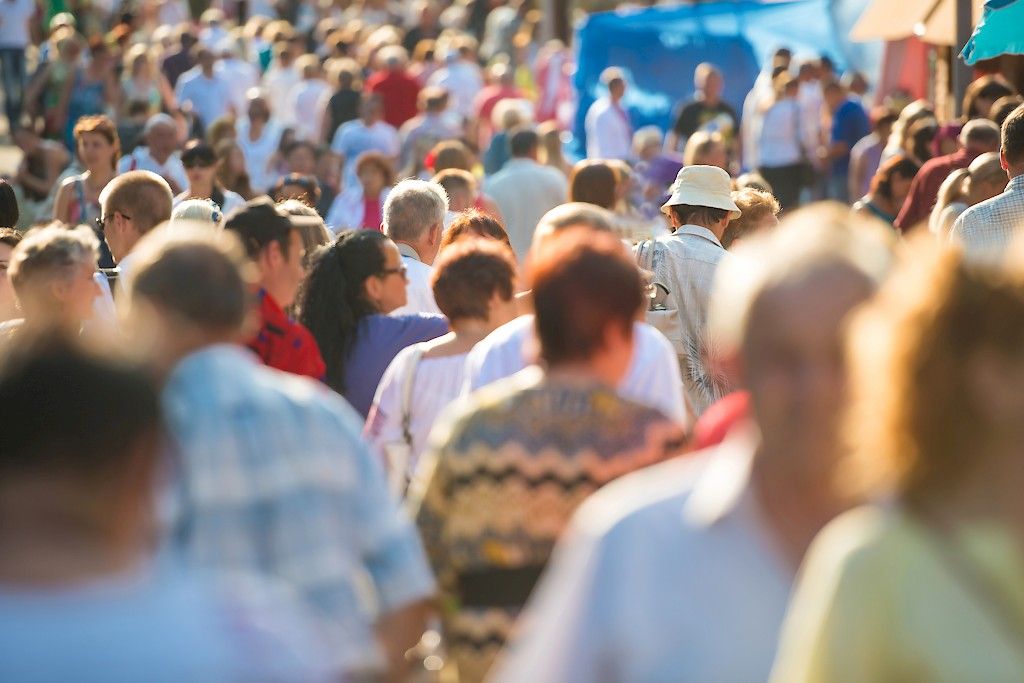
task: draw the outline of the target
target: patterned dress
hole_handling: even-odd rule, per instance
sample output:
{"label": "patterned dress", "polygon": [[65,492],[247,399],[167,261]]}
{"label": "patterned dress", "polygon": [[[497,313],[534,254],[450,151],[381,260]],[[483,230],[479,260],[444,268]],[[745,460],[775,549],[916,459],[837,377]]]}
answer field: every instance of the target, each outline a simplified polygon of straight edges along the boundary
{"label": "patterned dress", "polygon": [[437,425],[410,495],[424,543],[444,594],[444,625],[448,649],[459,670],[460,683],[482,680],[547,562],[554,545],[575,510],[588,495],[615,478],[678,453],[684,441],[683,431],[659,412],[624,399],[602,385],[551,379],[529,370],[474,394],[473,402]]}

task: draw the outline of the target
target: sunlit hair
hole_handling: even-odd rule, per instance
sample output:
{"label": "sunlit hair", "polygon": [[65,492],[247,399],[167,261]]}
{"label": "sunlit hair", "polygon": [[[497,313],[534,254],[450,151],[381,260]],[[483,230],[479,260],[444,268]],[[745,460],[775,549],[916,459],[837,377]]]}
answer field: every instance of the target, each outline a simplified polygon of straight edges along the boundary
{"label": "sunlit hair", "polygon": [[617,197],[616,191],[618,180],[616,172],[610,163],[604,160],[596,159],[578,161],[573,167],[569,179],[569,201],[592,204],[610,210],[614,208]]}
{"label": "sunlit hair", "polygon": [[706,163],[704,160],[709,156],[716,147],[722,147],[724,151],[724,138],[717,132],[696,131],[688,140],[685,146],[683,154],[683,166],[700,165]]}
{"label": "sunlit hair", "polygon": [[8,276],[23,309],[27,315],[50,315],[61,307],[51,293],[50,283],[60,280],[71,280],[80,266],[94,264],[99,257],[99,242],[92,230],[84,226],[69,229],[55,223],[48,226],[29,231],[13,249],[8,270]]}
{"label": "sunlit hair", "polygon": [[470,209],[460,213],[445,231],[439,250],[443,251],[454,244],[468,237],[480,237],[493,239],[503,243],[511,248],[510,240],[507,233],[501,223],[491,215],[476,209]]}
{"label": "sunlit hair", "polygon": [[741,211],[741,216],[729,222],[723,234],[721,242],[724,248],[728,249],[735,241],[745,237],[764,221],[768,216],[777,216],[782,209],[778,201],[770,192],[748,187],[732,192],[732,198]]}
{"label": "sunlit hair", "polygon": [[77,146],[81,141],[83,134],[96,134],[102,136],[112,146],[111,163],[111,168],[115,169],[121,154],[120,140],[115,125],[111,119],[103,115],[81,117],[76,123],[73,129],[73,135]]}
{"label": "sunlit hair", "polygon": [[972,383],[975,360],[989,353],[1019,364],[1024,358],[1024,261],[1018,244],[1012,262],[1000,267],[990,262],[971,262],[959,251],[922,239],[897,274],[873,303],[858,316],[849,336],[853,401],[846,428],[853,453],[843,473],[845,481],[870,492],[894,492],[912,505],[941,497],[976,464],[991,426],[987,412],[977,399],[980,389]]}
{"label": "sunlit hair", "polygon": [[438,308],[451,321],[470,319],[487,320],[490,312],[490,301],[496,292],[505,302],[512,299],[516,278],[516,263],[510,248],[497,240],[472,237],[463,239],[458,243],[440,253],[431,276],[431,286]]}

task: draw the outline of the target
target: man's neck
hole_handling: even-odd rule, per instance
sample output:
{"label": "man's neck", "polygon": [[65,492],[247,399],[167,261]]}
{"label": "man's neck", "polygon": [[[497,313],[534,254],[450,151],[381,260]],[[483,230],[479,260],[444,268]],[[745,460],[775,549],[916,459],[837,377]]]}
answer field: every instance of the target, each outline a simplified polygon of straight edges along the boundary
{"label": "man's neck", "polygon": [[416,245],[406,241],[396,240],[395,242],[401,255],[412,258],[424,263],[428,262],[422,257],[420,249],[418,249]]}
{"label": "man's neck", "polygon": [[800,564],[811,542],[824,525],[841,512],[844,506],[842,502],[832,491],[830,480],[812,482],[798,476],[789,468],[779,467],[779,463],[793,456],[789,454],[773,454],[760,450],[755,457],[751,478],[751,483],[760,509],[778,544],[795,570]]}
{"label": "man's neck", "polygon": [[155,151],[150,146],[149,153],[152,159],[161,165],[165,164],[171,155],[171,152],[164,153]]}

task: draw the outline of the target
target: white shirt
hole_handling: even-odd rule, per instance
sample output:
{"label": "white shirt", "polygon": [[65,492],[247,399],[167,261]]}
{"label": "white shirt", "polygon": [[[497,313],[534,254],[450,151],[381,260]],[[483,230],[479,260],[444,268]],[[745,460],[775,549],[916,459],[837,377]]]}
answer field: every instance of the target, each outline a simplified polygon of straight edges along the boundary
{"label": "white shirt", "polygon": [[[363,189],[357,185],[348,187],[336,196],[329,209],[325,221],[328,228],[334,234],[341,232],[362,228],[365,210]],[[382,217],[384,203],[391,189],[384,187],[379,198]]]}
{"label": "white shirt", "polygon": [[393,311],[390,315],[397,316],[416,314],[428,314],[443,315],[437,306],[430,283],[430,278],[433,271],[432,267],[422,262],[412,247],[403,243],[395,243],[402,255],[402,260],[407,269],[407,304]]}
{"label": "white shirt", "polygon": [[376,151],[394,159],[398,157],[401,144],[398,129],[383,121],[377,121],[369,126],[360,118],[342,124],[335,133],[331,143],[331,150],[344,157],[343,182],[348,187],[360,185],[355,170],[357,161],[364,152]]}
{"label": "white shirt", "polygon": [[625,110],[616,110],[609,97],[601,97],[592,104],[585,117],[587,157],[591,159],[608,159],[629,160],[632,155],[632,129],[630,123],[622,115]]}
{"label": "white shirt", "polygon": [[26,48],[29,42],[29,28],[28,23],[35,11],[35,0],[0,0],[0,48]]}
{"label": "white shirt", "polygon": [[463,382],[466,354],[460,354],[435,358],[422,358],[414,368],[412,362],[416,348],[422,348],[425,344],[416,344],[402,350],[391,363],[382,377],[371,408],[364,434],[383,462],[393,465],[389,460],[388,444],[403,442],[402,418],[403,393],[411,371],[415,370],[409,407],[411,444],[409,461],[405,464],[405,473],[410,479],[425,448],[431,430],[438,417],[448,405],[459,397]]}
{"label": "white shirt", "polygon": [[270,94],[267,101],[272,111],[278,118],[282,124],[289,125],[294,122],[287,118],[285,103],[285,97],[301,80],[301,74],[292,67],[282,67],[275,63],[266,72],[263,77],[263,89]]}
{"label": "white shirt", "polygon": [[214,73],[225,81],[228,85],[231,101],[237,115],[243,116],[247,109],[247,92],[259,84],[259,73],[255,66],[238,58],[224,58],[214,66]]}
{"label": "white shirt", "polygon": [[501,170],[486,181],[484,190],[496,203],[505,221],[505,227],[518,260],[522,264],[530,247],[537,224],[546,212],[566,202],[568,191],[567,178],[555,168],[542,165],[529,158],[511,158]]}
{"label": "white shirt", "polygon": [[291,89],[287,97],[286,112],[285,117],[294,123],[296,139],[319,142],[323,117],[332,92],[331,88],[325,81],[317,79],[309,79],[301,81]]}
{"label": "white shirt", "polygon": [[230,92],[228,83],[215,73],[209,78],[203,75],[201,68],[197,66],[182,75],[178,81],[175,93],[179,103],[191,102],[194,111],[204,126],[208,127],[215,121],[228,113],[231,102],[228,93]]}
{"label": "white shirt", "polygon": [[[683,396],[679,367],[674,350],[668,340],[652,326],[639,322],[634,325],[634,350],[629,369],[617,392],[625,398],[659,410],[671,419],[684,426],[688,426],[690,421]],[[477,344],[467,357],[463,394],[468,394],[482,387],[515,374],[536,362],[538,347],[534,332],[534,315],[524,315],[498,328]]]}
{"label": "white shirt", "polygon": [[479,67],[466,61],[458,60],[436,71],[428,80],[427,85],[445,88],[450,94],[452,108],[464,119],[469,118],[473,111],[473,101],[485,85],[481,75]]}
{"label": "white shirt", "polygon": [[246,116],[238,120],[236,124],[236,141],[240,148],[245,159],[246,168],[253,190],[260,193],[267,192],[276,182],[277,173],[272,167],[271,162],[280,145],[282,130],[279,124],[273,119],[267,122],[261,134],[255,141],[250,139],[250,121]]}
{"label": "white shirt", "polygon": [[150,171],[167,179],[173,180],[178,186],[178,192],[188,187],[188,178],[180,158],[180,153],[175,151],[161,164],[154,158],[147,147],[141,146],[135,148],[130,155],[122,157],[118,163],[118,175],[134,170],[141,170]]}
{"label": "white shirt", "polygon": [[499,683],[515,681],[573,682],[582,681],[665,683],[741,683],[767,680],[795,575],[767,529],[751,488],[750,469],[755,442],[744,434],[695,456],[679,458],[624,476],[594,494],[578,510],[520,620],[521,638],[512,644],[490,679]]}
{"label": "white shirt", "polygon": [[1024,228],[1024,174],[1011,179],[1003,193],[966,209],[954,222],[949,234],[949,242],[962,246],[966,255],[974,259],[997,259],[1002,257],[1015,238]]}
{"label": "white shirt", "polygon": [[801,125],[800,121],[801,113],[799,105],[794,99],[778,101],[764,114],[760,122],[760,131],[758,140],[759,156],[759,166],[768,168],[792,165],[798,163],[802,157]]}

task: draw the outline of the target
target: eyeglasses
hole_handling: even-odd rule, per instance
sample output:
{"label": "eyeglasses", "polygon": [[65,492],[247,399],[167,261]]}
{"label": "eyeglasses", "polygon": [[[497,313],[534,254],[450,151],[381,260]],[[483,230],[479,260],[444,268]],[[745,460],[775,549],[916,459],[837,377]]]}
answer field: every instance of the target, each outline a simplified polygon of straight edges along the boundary
{"label": "eyeglasses", "polygon": [[408,269],[404,264],[396,268],[384,269],[379,272],[379,277],[384,278],[392,274],[398,274],[404,279],[408,279],[407,273]]}
{"label": "eyeglasses", "polygon": [[94,224],[97,230],[101,232],[105,232],[105,226],[114,214],[120,214],[125,220],[131,220],[131,217],[118,211],[114,211],[112,214],[108,214],[105,216],[98,217],[94,219]]}
{"label": "eyeglasses", "polygon": [[187,161],[182,161],[183,167],[187,169],[197,168],[210,168],[215,165],[215,161],[195,159],[191,159]]}

